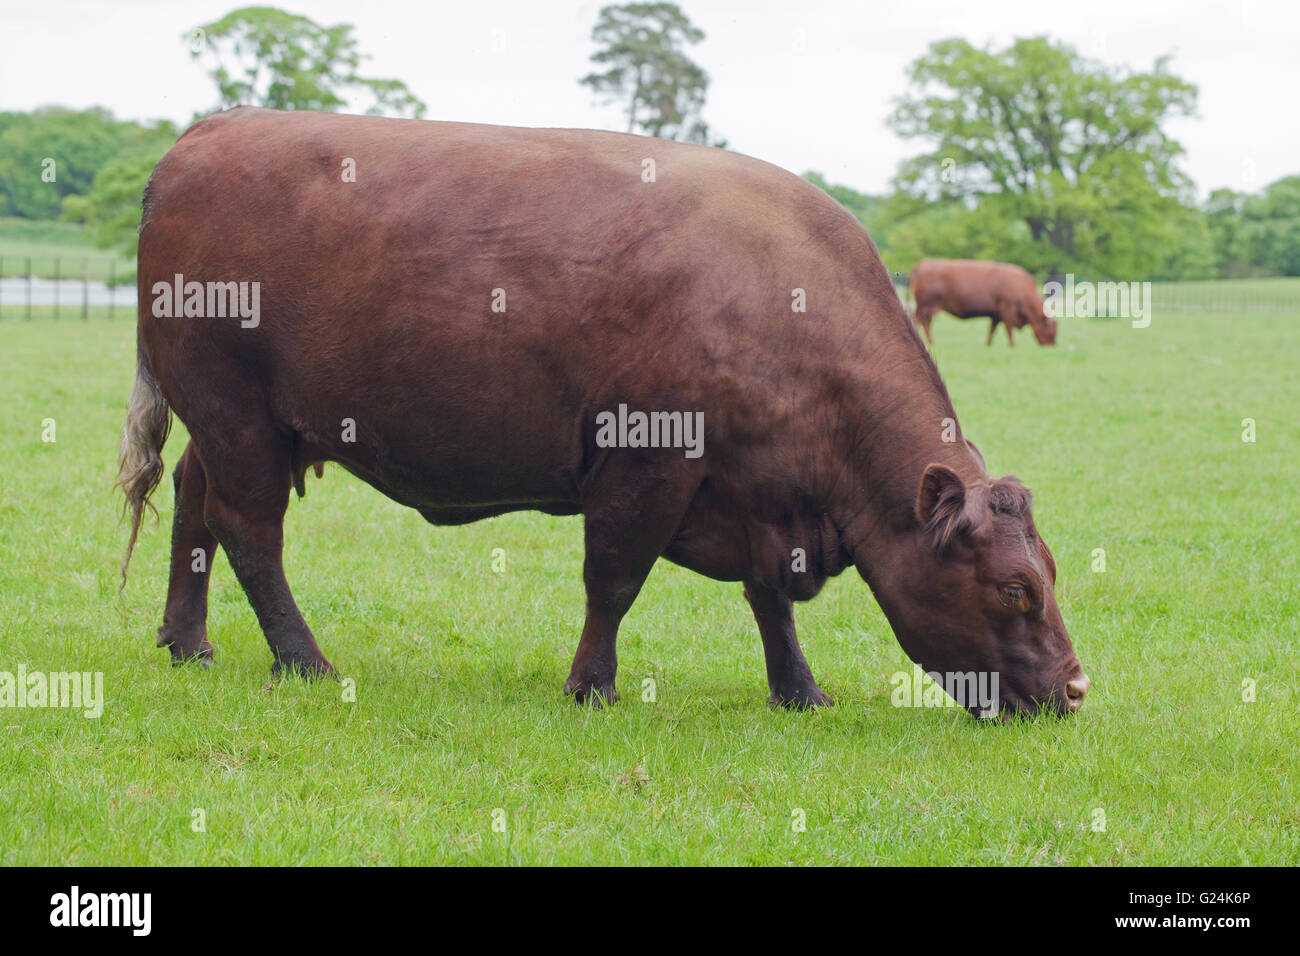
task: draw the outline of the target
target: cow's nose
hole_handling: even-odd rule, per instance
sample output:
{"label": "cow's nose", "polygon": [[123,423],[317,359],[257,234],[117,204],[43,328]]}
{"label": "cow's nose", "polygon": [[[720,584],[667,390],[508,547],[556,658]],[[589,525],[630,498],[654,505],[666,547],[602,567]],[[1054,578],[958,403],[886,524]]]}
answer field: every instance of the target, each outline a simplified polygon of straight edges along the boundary
{"label": "cow's nose", "polygon": [[1091,685],[1090,679],[1085,673],[1069,681],[1066,686],[1066,692],[1068,700],[1068,705],[1071,712],[1077,711],[1081,705]]}

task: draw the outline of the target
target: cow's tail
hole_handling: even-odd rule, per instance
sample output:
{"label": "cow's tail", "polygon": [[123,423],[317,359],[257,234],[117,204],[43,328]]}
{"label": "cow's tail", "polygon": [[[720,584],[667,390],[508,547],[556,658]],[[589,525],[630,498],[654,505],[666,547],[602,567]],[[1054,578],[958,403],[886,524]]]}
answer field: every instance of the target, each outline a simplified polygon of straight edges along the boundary
{"label": "cow's tail", "polygon": [[123,510],[129,510],[131,522],[130,536],[121,569],[121,587],[125,586],[127,572],[146,505],[155,512],[149,498],[160,482],[164,471],[161,453],[171,427],[171,410],[156,381],[143,354],[139,354],[136,376],[129,400],[119,454],[119,474],[115,486],[123,488],[126,498]]}

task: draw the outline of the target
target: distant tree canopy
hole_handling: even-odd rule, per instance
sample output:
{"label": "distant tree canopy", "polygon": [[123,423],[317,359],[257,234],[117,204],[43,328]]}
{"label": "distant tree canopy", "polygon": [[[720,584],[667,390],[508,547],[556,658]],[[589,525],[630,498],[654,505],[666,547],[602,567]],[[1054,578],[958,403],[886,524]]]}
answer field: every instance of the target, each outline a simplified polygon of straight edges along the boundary
{"label": "distant tree canopy", "polygon": [[322,26],[306,17],[265,6],[240,8],[217,20],[195,28],[185,35],[194,59],[205,65],[218,90],[221,109],[243,104],[287,110],[302,109],[332,112],[348,106],[347,93],[360,93],[367,101],[366,114],[422,117],[427,107],[400,80],[365,78],[358,73],[363,59],[350,25]]}
{"label": "distant tree canopy", "polygon": [[[1216,189],[1202,207],[1185,206],[1180,209],[1180,245],[1138,278],[1161,279],[1229,278],[1300,275],[1300,174],[1282,178],[1258,194],[1244,194]],[[881,197],[862,193],[846,186],[830,184],[816,171],[803,174],[853,213],[875,240],[888,268],[904,275],[922,258],[937,257],[994,259],[1021,263],[1031,262],[1032,244],[1026,223],[1004,215],[996,204],[981,203],[973,209],[958,202],[928,202],[900,192]],[[1099,269],[1085,263],[1080,273],[1090,278],[1107,278]],[[1050,270],[1030,264],[1030,268],[1045,279]],[[1109,277],[1132,278],[1133,272]]]}
{"label": "distant tree canopy", "polygon": [[61,219],[85,223],[96,244],[104,248],[115,247],[129,255],[135,254],[141,211],[142,192],[153,168],[179,136],[179,130],[171,122],[161,121],[148,127],[120,121],[117,125],[122,129],[119,147],[98,165],[87,187],[62,199]]}
{"label": "distant tree canopy", "polygon": [[583,76],[578,82],[607,97],[608,102],[625,101],[629,132],[641,132],[651,136],[724,147],[725,141],[712,139],[708,124],[700,117],[710,82],[708,74],[683,52],[684,46],[704,40],[704,32],[695,27],[675,3],[659,2],[605,6],[600,12],[591,37],[601,48],[590,59],[606,69]]}
{"label": "distant tree canopy", "polygon": [[[364,78],[357,73],[362,59],[350,26],[321,27],[309,19],[270,7],[249,7],[234,11],[185,35],[195,59],[207,63],[223,108],[243,103],[285,109],[339,110],[349,105],[343,94],[358,91],[368,100],[367,113],[422,116],[426,108],[401,81]],[[159,127],[159,135],[138,144],[140,148],[109,150],[95,167],[93,180],[63,202],[64,218],[85,223],[100,246],[116,246],[133,255],[137,243],[142,193],[154,166],[178,136],[176,129]]]}
{"label": "distant tree canopy", "polygon": [[52,219],[58,217],[66,198],[91,192],[96,173],[112,160],[161,154],[177,138],[174,126],[165,122],[147,126],[115,119],[110,111],[102,108],[75,110],[63,107],[44,107],[28,113],[0,113],[0,216],[16,216],[31,219]]}
{"label": "distant tree canopy", "polygon": [[62,219],[84,223],[96,244],[103,248],[114,247],[131,257],[137,251],[143,189],[162,154],[158,155],[134,159],[114,159],[101,168],[94,178],[93,188],[86,194],[66,197]]}
{"label": "distant tree canopy", "polygon": [[[1197,89],[1170,73],[1164,60],[1145,73],[1118,70],[1081,57],[1073,48],[1042,37],[1016,40],[1002,50],[980,49],[959,38],[934,43],[908,70],[910,85],[887,121],[900,135],[928,143],[928,151],[902,163],[888,195],[871,196],[808,171],[805,176],[840,202],[869,229],[890,269],[904,274],[922,257],[972,257],[1016,261],[1041,277],[1068,270],[1087,278],[1156,279],[1300,275],[1300,174],[1284,177],[1255,194],[1219,189],[1198,205],[1189,179],[1176,166],[1183,149],[1166,131],[1167,121],[1193,112]],[[117,119],[107,109],[48,106],[25,113],[0,111],[0,216],[81,221],[100,244],[135,251],[142,190],[151,171],[179,134],[171,122],[143,124]],[[364,109],[371,113],[423,116],[425,107],[402,82],[360,76],[362,60],[350,25],[328,27],[272,7],[245,7],[185,34],[193,54],[213,78],[221,107],[244,103],[290,109]],[[599,48],[591,59],[602,68],[579,82],[625,106],[629,131],[720,146],[701,117],[709,76],[683,52],[705,37],[674,2],[647,2],[603,7],[591,35]]]}
{"label": "distant tree canopy", "polygon": [[1212,192],[1205,208],[1209,230],[1213,238],[1218,273],[1226,277],[1246,277],[1258,275],[1300,276],[1300,175],[1292,175],[1276,181],[1259,194],[1249,195],[1223,189]]}
{"label": "distant tree canopy", "polygon": [[1209,236],[1194,209],[1193,183],[1175,166],[1183,148],[1163,129],[1168,119],[1193,113],[1197,88],[1169,73],[1163,59],[1148,73],[1125,72],[1085,59],[1071,47],[1038,37],[1017,40],[1004,50],[979,49],[959,38],[937,42],[908,68],[911,89],[898,102],[888,124],[903,137],[930,141],[932,149],[903,163],[895,182],[899,195],[893,211],[899,219],[918,217],[917,232],[938,231],[933,245],[957,249],[974,240],[977,248],[991,240],[1002,254],[1037,272],[1078,271],[1111,275],[1155,275],[1188,258],[1182,248],[1190,241],[1200,247],[1200,258],[1209,261]]}

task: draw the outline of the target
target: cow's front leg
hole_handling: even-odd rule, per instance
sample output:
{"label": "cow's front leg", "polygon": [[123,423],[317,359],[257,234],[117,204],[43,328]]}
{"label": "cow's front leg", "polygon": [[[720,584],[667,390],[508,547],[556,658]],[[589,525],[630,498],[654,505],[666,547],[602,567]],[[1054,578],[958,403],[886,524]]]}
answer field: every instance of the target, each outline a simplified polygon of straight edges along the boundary
{"label": "cow's front leg", "polygon": [[992,316],[990,325],[986,342],[986,347],[990,346],[994,336],[995,332],[1000,320],[998,316]]}
{"label": "cow's front leg", "polygon": [[833,706],[833,700],[818,687],[796,637],[792,602],[785,594],[754,582],[746,582],[744,592],[758,625],[763,644],[772,703],[789,708],[802,709],[818,706]]}
{"label": "cow's front leg", "polygon": [[588,602],[585,623],[569,675],[564,686],[564,694],[573,696],[577,703],[589,703],[597,707],[616,702],[619,698],[616,689],[617,658],[616,647],[619,624],[632,602],[610,602],[608,594],[594,593],[592,586],[588,584]]}
{"label": "cow's front leg", "polygon": [[680,451],[666,449],[656,452],[657,457],[635,456],[625,449],[610,452],[593,487],[584,496],[585,544],[584,577],[587,599],[585,624],[564,691],[579,703],[607,704],[619,700],[615,687],[617,664],[616,643],[620,622],[633,603],[653,565],[672,540],[698,484],[689,469],[667,462],[667,455],[680,455]]}

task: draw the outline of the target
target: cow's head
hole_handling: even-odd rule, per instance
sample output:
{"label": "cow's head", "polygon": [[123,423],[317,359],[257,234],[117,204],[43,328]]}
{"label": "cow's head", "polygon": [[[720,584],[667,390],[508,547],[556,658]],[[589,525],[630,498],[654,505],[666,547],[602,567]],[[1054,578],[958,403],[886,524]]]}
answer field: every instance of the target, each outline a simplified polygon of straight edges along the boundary
{"label": "cow's head", "polygon": [[[1056,569],[1052,553],[1039,536],[1031,515],[1031,494],[1014,476],[993,480],[984,475],[966,482],[945,464],[931,464],[926,468],[915,500],[915,527],[902,543],[903,552],[882,563],[873,586],[904,650],[924,671],[946,675],[982,674],[990,686],[996,673],[1002,715],[1073,712],[1080,706],[1090,684],[1073,649],[1054,596]],[[978,714],[988,702],[958,699],[958,703]]]}
{"label": "cow's head", "polygon": [[1054,345],[1056,341],[1057,325],[1055,318],[1051,315],[1045,306],[1040,306],[1036,314],[1032,312],[1030,324],[1034,335],[1039,345]]}

